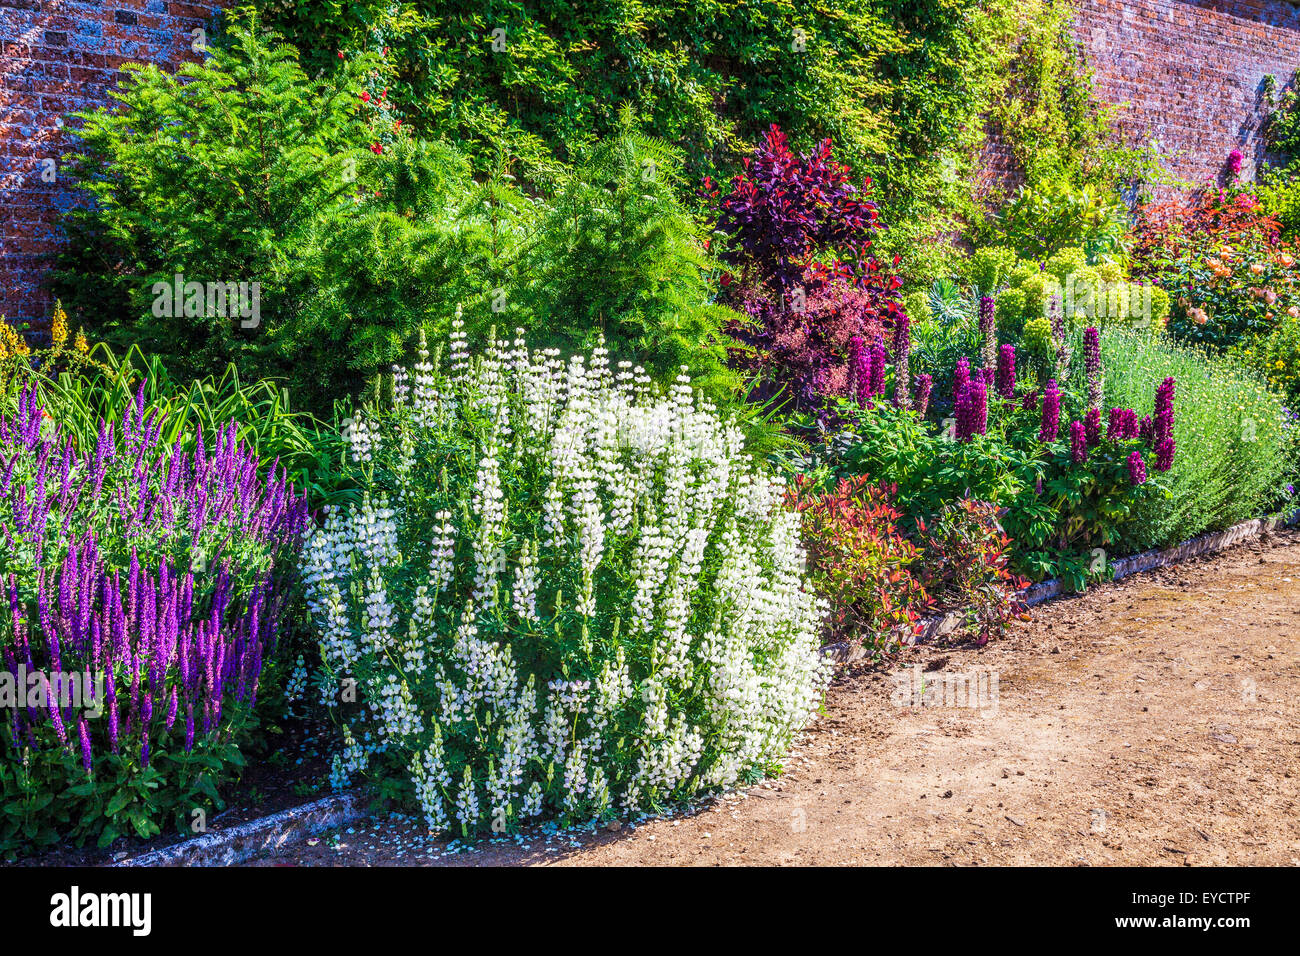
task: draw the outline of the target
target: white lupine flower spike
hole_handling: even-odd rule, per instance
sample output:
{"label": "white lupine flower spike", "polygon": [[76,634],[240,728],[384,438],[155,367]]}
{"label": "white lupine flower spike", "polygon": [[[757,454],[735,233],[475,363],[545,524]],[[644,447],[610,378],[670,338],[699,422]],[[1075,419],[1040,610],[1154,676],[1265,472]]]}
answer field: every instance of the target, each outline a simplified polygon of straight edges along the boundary
{"label": "white lupine flower spike", "polygon": [[784,509],[781,484],[754,468],[739,430],[692,390],[684,370],[665,395],[641,366],[612,361],[601,344],[589,358],[528,350],[522,336],[492,341],[474,358],[458,311],[446,350],[432,355],[422,335],[412,370],[394,369],[391,404],[369,409],[349,432],[350,459],[364,493],[359,505],[330,509],[303,552],[304,579],[326,671],[320,687],[355,686],[354,697],[329,695],[343,722],[343,747],[330,772],[333,784],[344,787],[362,776],[404,778],[431,831],[498,832],[547,814],[571,821],[642,812],[749,781],[781,762],[792,741],[817,711],[830,674],[816,653],[823,608],[806,585],[798,516]]}

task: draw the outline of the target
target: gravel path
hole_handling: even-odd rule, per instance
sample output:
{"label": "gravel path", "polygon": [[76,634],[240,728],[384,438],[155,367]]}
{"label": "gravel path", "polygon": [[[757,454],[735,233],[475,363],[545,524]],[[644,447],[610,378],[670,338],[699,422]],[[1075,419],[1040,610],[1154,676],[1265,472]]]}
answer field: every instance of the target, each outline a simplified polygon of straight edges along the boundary
{"label": "gravel path", "polygon": [[[743,793],[713,801],[692,816],[648,821],[632,828],[489,842],[455,853],[408,822],[388,820],[292,848],[259,862],[263,865],[438,865],[1035,864],[1300,865],[1300,534],[1292,532],[1173,568],[1140,575],[1035,609],[1034,621],[991,646],[914,648],[892,671],[857,667],[834,682],[823,716],[803,739],[784,775]],[[922,682],[934,700],[949,688],[949,704],[903,705],[897,700]],[[959,707],[963,682],[977,693]]]}

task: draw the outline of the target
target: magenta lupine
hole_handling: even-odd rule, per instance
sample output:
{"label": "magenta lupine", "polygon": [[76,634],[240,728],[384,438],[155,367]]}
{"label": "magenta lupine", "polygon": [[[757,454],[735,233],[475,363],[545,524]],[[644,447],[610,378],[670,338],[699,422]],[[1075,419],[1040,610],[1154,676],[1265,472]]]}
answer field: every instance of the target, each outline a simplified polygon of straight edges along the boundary
{"label": "magenta lupine", "polygon": [[1172,437],[1168,437],[1156,444],[1156,460],[1153,467],[1158,471],[1163,472],[1168,471],[1174,461],[1175,449],[1175,441]]}
{"label": "magenta lupine", "polygon": [[1101,442],[1101,432],[1100,409],[1091,406],[1085,414],[1084,424],[1087,447],[1091,449],[1098,446]]}
{"label": "magenta lupine", "polygon": [[1123,441],[1137,438],[1139,433],[1139,427],[1136,414],[1131,408],[1111,408],[1109,413],[1106,438],[1110,441]]}
{"label": "magenta lupine", "polygon": [[971,379],[970,359],[962,358],[957,361],[954,371],[952,398],[954,407],[969,387]]}
{"label": "magenta lupine", "polygon": [[981,376],[976,376],[959,395],[955,404],[956,436],[958,441],[969,441],[977,434],[985,434],[987,425],[987,390]]}
{"label": "magenta lupine", "polygon": [[1071,457],[1074,464],[1081,465],[1086,463],[1088,456],[1088,447],[1084,423],[1074,419],[1070,425]]}
{"label": "magenta lupine", "polygon": [[1016,358],[1014,345],[1005,344],[1000,347],[998,360],[996,384],[998,394],[1003,398],[1009,400],[1014,399],[1016,376]]}
{"label": "magenta lupine", "polygon": [[[32,476],[0,491],[0,528],[25,550],[26,559],[0,579],[9,600],[8,622],[0,623],[3,668],[75,672],[103,679],[107,752],[118,753],[139,735],[143,763],[161,738],[153,719],[155,708],[167,707],[167,732],[181,703],[215,716],[229,699],[253,703],[265,653],[274,646],[288,582],[282,570],[296,549],[307,522],[306,502],[275,468],[261,476],[256,455],[238,440],[235,423],[218,431],[209,453],[201,434],[192,453],[159,445],[162,417],[145,408],[143,386],[119,426],[101,424],[96,445],[81,452],[50,421],[41,429],[43,413],[31,389],[20,395],[15,415],[0,418],[0,474]],[[78,720],[76,743],[65,740],[74,713],[60,708],[57,693],[44,710],[29,709],[17,715],[10,730],[13,744],[31,740],[46,725],[68,750],[80,747],[83,763],[92,757],[94,729]],[[207,555],[207,568],[197,589],[193,570],[166,557],[140,557],[145,541],[155,554]],[[273,558],[266,568],[233,567],[232,545]]]}
{"label": "magenta lupine", "polygon": [[896,319],[893,340],[894,363],[895,367],[894,402],[897,407],[904,409],[910,407],[910,370],[909,366],[911,345],[910,334],[910,319],[905,312],[900,311]]}
{"label": "magenta lupine", "polygon": [[1047,383],[1043,394],[1041,424],[1038,441],[1049,444],[1055,441],[1059,431],[1061,394],[1054,379]]}
{"label": "magenta lupine", "polygon": [[1158,387],[1156,392],[1152,433],[1152,441],[1157,447],[1167,439],[1172,439],[1174,423],[1174,411],[1175,379],[1167,376]]}
{"label": "magenta lupine", "polygon": [[927,412],[933,381],[932,375],[922,372],[917,378],[917,388],[914,403],[914,407],[919,418],[924,418]]}
{"label": "magenta lupine", "polygon": [[1088,391],[1088,398],[1089,408],[1100,410],[1103,397],[1102,366],[1099,333],[1095,327],[1087,327],[1084,332],[1085,369]]}
{"label": "magenta lupine", "polygon": [[872,397],[884,396],[886,391],[885,384],[888,361],[888,352],[882,341],[878,341],[871,347],[871,361],[869,390]]}
{"label": "magenta lupine", "polygon": [[968,406],[971,418],[970,425],[972,434],[985,435],[987,430],[988,398],[988,389],[984,381],[971,383]]}
{"label": "magenta lupine", "polygon": [[1030,412],[1036,411],[1038,407],[1039,392],[1036,388],[1024,394],[1021,405],[1022,410]]}
{"label": "magenta lupine", "polygon": [[1147,480],[1147,476],[1145,462],[1140,451],[1134,450],[1128,457],[1127,462],[1130,478],[1132,485],[1137,486],[1142,484]]}
{"label": "magenta lupine", "polygon": [[992,297],[985,295],[980,298],[978,307],[979,327],[981,335],[981,358],[983,367],[992,370],[997,358],[997,350],[995,312],[995,301]]}
{"label": "magenta lupine", "polygon": [[1154,447],[1154,423],[1151,416],[1144,416],[1140,422],[1138,434],[1142,441],[1150,447]]}
{"label": "magenta lupine", "polygon": [[874,373],[873,368],[874,354],[860,335],[855,335],[850,339],[848,360],[850,397],[857,402],[860,407],[866,407],[872,394],[871,387]]}

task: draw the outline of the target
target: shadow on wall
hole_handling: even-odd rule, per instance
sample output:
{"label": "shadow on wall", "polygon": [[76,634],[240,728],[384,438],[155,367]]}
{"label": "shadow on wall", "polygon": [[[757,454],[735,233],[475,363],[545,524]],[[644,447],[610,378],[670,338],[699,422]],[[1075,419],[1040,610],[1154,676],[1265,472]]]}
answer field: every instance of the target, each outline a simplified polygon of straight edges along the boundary
{"label": "shadow on wall", "polygon": [[110,104],[107,93],[125,62],[147,62],[170,65],[199,54],[211,30],[213,17],[224,4],[208,2],[179,3],[168,0],[117,0],[112,10],[101,0],[66,0],[60,3],[0,3],[0,313],[16,324],[44,325],[51,305],[43,282],[60,241],[57,217],[77,199],[63,175],[64,158],[77,144],[66,114]]}

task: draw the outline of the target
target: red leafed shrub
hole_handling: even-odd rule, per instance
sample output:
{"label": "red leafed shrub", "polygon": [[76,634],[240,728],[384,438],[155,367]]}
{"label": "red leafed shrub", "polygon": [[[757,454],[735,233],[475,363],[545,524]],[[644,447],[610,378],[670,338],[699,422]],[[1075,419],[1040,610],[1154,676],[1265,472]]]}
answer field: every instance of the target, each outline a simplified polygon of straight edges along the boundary
{"label": "red leafed shrub", "polygon": [[1018,595],[1030,583],[1011,572],[1007,566],[1011,542],[999,523],[995,506],[985,502],[963,499],[941,509],[928,525],[918,519],[918,535],[920,546],[917,575],[930,596],[930,609],[934,611],[967,610],[967,626],[976,631],[980,645],[1002,634],[1013,619],[1026,619],[1025,608]]}
{"label": "red leafed shrub", "polygon": [[737,363],[748,372],[757,372],[770,391],[783,386],[796,408],[816,407],[825,396],[848,396],[850,340],[857,335],[868,343],[889,339],[877,302],[869,291],[857,287],[840,277],[819,287],[806,299],[802,312],[777,307],[762,288],[741,287],[735,300],[755,325],[729,330],[740,339],[750,339],[757,348],[739,354]]}
{"label": "red leafed shrub", "polygon": [[1135,230],[1137,241],[1135,257],[1143,260],[1161,250],[1166,251],[1169,244],[1178,242],[1180,237],[1200,236],[1222,241],[1230,241],[1248,237],[1275,242],[1281,233],[1281,223],[1267,213],[1257,198],[1250,193],[1207,188],[1192,198],[1178,197],[1164,202],[1147,204],[1139,209]]}
{"label": "red leafed shrub", "polygon": [[795,155],[781,130],[774,125],[724,192],[706,177],[702,195],[716,210],[718,230],[730,237],[731,245],[720,257],[737,268],[738,276],[723,276],[724,298],[748,319],[730,330],[741,346],[736,352],[743,367],[759,374],[758,401],[777,397],[787,411],[825,413],[825,397],[847,394],[848,341],[857,334],[870,345],[879,336],[888,342],[900,307],[894,296],[902,280],[883,271],[871,248],[880,228],[869,176],[855,185],[848,167],[834,160],[829,138],[808,154]]}
{"label": "red leafed shrub", "polygon": [[929,601],[924,588],[911,573],[920,556],[917,549],[896,527],[901,515],[891,504],[892,487],[871,484],[865,476],[842,480],[832,492],[816,493],[807,477],[800,475],[788,493],[788,503],[803,515],[803,535],[808,558],[810,580],[817,593],[831,604],[830,640],[860,642],[880,654],[895,649],[902,638],[916,633],[919,614]]}

